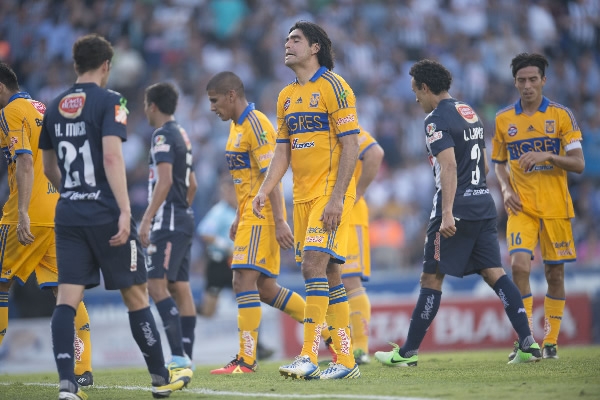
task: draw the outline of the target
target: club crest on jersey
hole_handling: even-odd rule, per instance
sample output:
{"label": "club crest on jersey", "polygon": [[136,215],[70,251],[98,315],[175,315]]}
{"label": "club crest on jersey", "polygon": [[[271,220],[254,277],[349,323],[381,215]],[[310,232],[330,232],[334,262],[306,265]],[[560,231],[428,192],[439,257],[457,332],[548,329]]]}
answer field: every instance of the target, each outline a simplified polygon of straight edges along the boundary
{"label": "club crest on jersey", "polygon": [[127,116],[129,113],[129,111],[126,106],[127,104],[127,100],[121,96],[120,100],[120,104],[119,105],[115,105],[115,121],[124,125],[127,125]]}
{"label": "club crest on jersey", "polygon": [[80,116],[84,106],[86,98],[86,92],[81,92],[79,93],[72,93],[68,94],[60,100],[58,108],[59,108],[59,113],[65,118],[74,119]]}
{"label": "club crest on jersey", "polygon": [[469,123],[475,123],[479,120],[478,119],[477,115],[471,107],[465,104],[457,103],[456,102],[455,106],[459,114]]}
{"label": "club crest on jersey", "polygon": [[545,133],[548,134],[554,134],[555,132],[555,121],[553,120],[546,120],[545,123]]}
{"label": "club crest on jersey", "polygon": [[508,136],[512,137],[518,134],[518,130],[515,124],[510,124],[508,128]]}
{"label": "club crest on jersey", "polygon": [[161,145],[166,143],[166,137],[163,135],[156,135],[154,139],[154,144],[157,145]]}
{"label": "club crest on jersey", "polygon": [[426,132],[427,136],[431,136],[433,135],[437,128],[436,124],[434,123],[429,123],[426,127]]}
{"label": "club crest on jersey", "polygon": [[291,100],[288,96],[285,101],[283,107],[285,112],[286,111],[287,111],[291,103]]}
{"label": "club crest on jersey", "polygon": [[312,93],[311,96],[309,104],[310,109],[311,108],[315,108],[319,106],[320,93]]}

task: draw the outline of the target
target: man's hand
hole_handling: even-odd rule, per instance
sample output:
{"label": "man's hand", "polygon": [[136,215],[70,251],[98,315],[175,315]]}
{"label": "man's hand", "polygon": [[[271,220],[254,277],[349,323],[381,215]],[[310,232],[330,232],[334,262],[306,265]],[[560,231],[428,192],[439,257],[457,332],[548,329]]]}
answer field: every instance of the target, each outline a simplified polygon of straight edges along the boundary
{"label": "man's hand", "polygon": [[235,241],[235,238],[237,233],[239,222],[239,216],[236,212],[236,216],[230,227],[229,234],[229,238],[233,241]]}
{"label": "man's hand", "polygon": [[142,218],[140,225],[138,229],[138,233],[140,240],[141,243],[143,247],[148,247],[150,244],[150,227],[151,223],[150,219],[144,218]]}
{"label": "man's hand", "polygon": [[446,238],[448,238],[454,236],[457,230],[456,226],[455,225],[455,218],[454,218],[452,213],[447,213],[449,214],[443,214],[442,217],[441,226],[440,224],[439,232]]}
{"label": "man's hand", "polygon": [[253,200],[252,203],[253,212],[255,216],[261,219],[264,219],[265,217],[262,213],[262,208],[263,210],[266,200],[267,196],[263,192],[259,191]]}
{"label": "man's hand", "polygon": [[510,187],[502,191],[503,198],[504,202],[504,207],[508,215],[512,213],[512,214],[516,215],[522,211],[522,203],[518,194]]}
{"label": "man's hand", "polygon": [[18,240],[21,244],[25,246],[31,244],[35,239],[30,230],[30,219],[27,213],[23,214],[19,214],[19,220],[17,226],[17,234]]}
{"label": "man's hand", "polygon": [[325,207],[322,215],[320,219],[323,223],[323,227],[326,232],[330,232],[334,230],[338,227],[341,222],[342,215],[343,209],[343,203],[342,199],[338,200],[332,197],[329,201]]}
{"label": "man's hand", "polygon": [[124,245],[127,241],[130,235],[131,223],[131,214],[127,213],[121,212],[119,217],[118,224],[118,231],[109,241],[110,246],[116,247],[119,246]]}
{"label": "man's hand", "polygon": [[276,222],[276,239],[282,249],[289,249],[294,247],[294,239],[293,234],[287,222],[285,220],[280,222]]}
{"label": "man's hand", "polygon": [[551,152],[540,152],[530,151],[521,155],[518,161],[521,168],[525,171],[530,172],[534,168],[536,164],[539,164],[548,161],[550,161],[553,155]]}

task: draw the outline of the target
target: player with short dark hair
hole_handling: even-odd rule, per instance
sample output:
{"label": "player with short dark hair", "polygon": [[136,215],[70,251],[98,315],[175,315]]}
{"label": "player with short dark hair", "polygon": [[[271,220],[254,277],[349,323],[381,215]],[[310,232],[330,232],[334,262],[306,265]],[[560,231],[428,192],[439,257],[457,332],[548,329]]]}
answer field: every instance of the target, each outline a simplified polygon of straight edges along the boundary
{"label": "player with short dark hair", "polygon": [[[529,322],[532,329],[533,299],[529,278],[533,253],[539,241],[548,289],[544,301],[544,332],[542,358],[556,359],[558,338],[565,305],[564,263],[576,261],[576,250],[570,221],[575,215],[567,181],[567,172],[583,173],[585,165],[582,147],[582,133],[570,109],[543,96],[543,88],[546,82],[545,69],[549,66],[546,58],[540,54],[521,53],[514,57],[511,63],[512,73],[521,98],[517,102],[499,111],[496,116],[494,137],[492,143],[492,159],[501,188],[508,219],[506,235],[509,253],[511,257],[512,277],[522,296]],[[517,344],[508,359],[514,358],[518,348]]]}
{"label": "player with short dark hair", "polygon": [[275,129],[267,117],[247,101],[242,81],[234,72],[224,71],[211,78],[206,87],[211,109],[224,121],[231,120],[230,129],[225,151],[230,174],[234,184],[238,207],[229,231],[229,237],[234,241],[231,267],[233,271],[233,288],[238,306],[239,351],[235,358],[224,367],[212,370],[210,374],[254,373],[257,368],[257,352],[259,329],[262,317],[261,301],[281,310],[299,322],[303,322],[305,302],[299,294],[278,284],[277,280],[280,270],[280,248],[291,249],[294,244],[292,232],[287,222],[283,195],[280,186],[273,190],[266,204],[265,219],[257,218],[253,213],[251,200],[257,193],[272,157],[275,144]]}
{"label": "player with short dark hair", "polygon": [[506,313],[519,338],[519,354],[511,363],[529,362],[541,360],[540,348],[531,335],[520,294],[501,266],[500,252],[497,236],[495,204],[485,181],[488,170],[483,123],[471,106],[450,96],[449,91],[452,79],[450,72],[440,63],[425,59],[414,64],[410,69],[411,85],[417,101],[428,115],[425,119],[425,142],[435,181],[436,191],[426,237],[420,295],[414,308],[406,340],[402,347],[394,344],[394,350],[387,352],[377,351],[374,357],[386,366],[417,366],[419,347],[440,306],[442,285],[445,275],[460,277],[475,273],[479,274],[496,293],[502,302]]}
{"label": "player with short dark hair", "polygon": [[131,215],[122,150],[122,141],[126,140],[127,109],[125,100],[119,93],[105,89],[110,72],[113,52],[111,44],[101,36],[92,34],[81,37],[73,45],[73,55],[77,77],[76,83],[50,103],[44,117],[39,145],[43,152],[44,173],[60,193],[55,216],[56,249],[59,274],[57,305],[51,320],[53,349],[59,376],[59,399],[84,399],[88,396],[80,390],[73,373],[73,350],[75,309],[83,297],[84,289],[99,286],[101,273],[107,290],[120,290],[124,303],[129,311],[129,320],[133,337],[144,356],[152,381],[152,393],[155,398],[168,397],[172,391],[181,389],[189,383],[193,374],[189,368],[171,372],[165,367],[160,338],[149,304],[145,263],[137,235],[136,227]]}
{"label": "player with short dark hair", "polygon": [[[293,173],[294,221],[294,239],[296,243],[296,262],[301,265],[306,291],[306,305],[304,313],[304,338],[301,352],[292,363],[279,368],[280,374],[286,377],[305,379],[342,379],[359,378],[360,372],[353,355],[349,326],[349,307],[346,291],[342,283],[340,265],[346,261],[349,221],[356,194],[356,185],[353,177],[358,155],[358,134],[360,130],[353,91],[343,78],[330,70],[334,67],[334,57],[330,39],[321,27],[311,22],[299,21],[291,27],[285,42],[285,65],[294,71],[297,78],[280,92],[277,104],[278,136],[274,155],[262,186],[253,201],[254,212],[260,216],[267,197],[278,184],[290,165]],[[322,374],[318,366],[318,349],[324,320],[331,335],[333,347],[337,352],[337,358]]]}
{"label": "player with short dark hair", "polygon": [[[31,98],[28,93],[20,91],[17,75],[6,63],[0,63],[0,128],[3,133],[0,137],[0,144],[8,164],[9,197],[4,206],[0,226],[0,346],[8,329],[8,304],[9,290],[15,280],[23,286],[34,271],[39,288],[50,288],[56,297],[58,278],[55,243],[54,226],[55,207],[59,196],[57,190],[43,174],[42,156],[38,149],[41,124],[46,108],[44,104]],[[77,312],[75,318],[75,378],[80,386],[88,386],[93,384],[91,357],[90,319],[84,303],[80,302],[77,306]]]}
{"label": "player with short dark hair", "polygon": [[171,83],[158,83],[145,88],[144,111],[151,126],[157,129],[152,133],[149,160],[149,183],[148,188],[149,204],[142,218],[139,229],[140,241],[147,251],[148,291],[156,306],[163,322],[173,358],[168,364],[169,369],[192,368],[192,353],[196,320],[196,311],[189,281],[189,275],[191,263],[191,247],[194,230],[194,216],[191,207],[197,187],[193,165],[192,145],[185,130],[176,121],[174,115],[178,100],[178,92]]}

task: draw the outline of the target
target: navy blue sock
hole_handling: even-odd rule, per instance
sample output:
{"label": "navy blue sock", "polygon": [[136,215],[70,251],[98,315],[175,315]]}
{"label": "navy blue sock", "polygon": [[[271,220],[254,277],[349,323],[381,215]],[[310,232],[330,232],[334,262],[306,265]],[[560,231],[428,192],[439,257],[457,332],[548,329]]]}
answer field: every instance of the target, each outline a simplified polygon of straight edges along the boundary
{"label": "navy blue sock", "polygon": [[530,341],[532,342],[532,340],[524,340],[531,336],[531,332],[529,326],[528,321],[521,295],[518,289],[511,279],[506,275],[504,275],[494,284],[493,289],[501,300],[504,306],[505,311],[514,329],[518,335],[520,345],[526,345],[522,348],[527,348]]}
{"label": "navy blue sock", "polygon": [[182,329],[179,311],[175,302],[172,297],[167,297],[165,299],[155,303],[162,320],[171,351],[171,355],[184,356],[184,352],[182,340]]}
{"label": "navy blue sock", "polygon": [[72,307],[65,304],[55,306],[51,321],[51,326],[53,350],[59,376],[60,384],[60,389],[72,392],[76,392],[78,386],[75,379],[74,370],[74,349],[75,327],[74,321],[76,310]]}
{"label": "navy blue sock", "polygon": [[421,288],[419,296],[413,312],[406,340],[400,350],[400,356],[408,358],[417,354],[421,343],[428,329],[436,315],[440,305],[442,292],[437,290],[426,288]]}
{"label": "navy blue sock", "polygon": [[193,347],[195,336],[196,316],[183,316],[179,319],[181,320],[183,346],[186,353],[191,360],[192,356]]}
{"label": "navy blue sock", "polygon": [[154,386],[160,386],[169,382],[169,371],[165,368],[165,364],[160,337],[154,318],[150,310],[150,306],[143,309],[129,312],[129,318],[132,335],[143,355],[152,378],[152,382]]}

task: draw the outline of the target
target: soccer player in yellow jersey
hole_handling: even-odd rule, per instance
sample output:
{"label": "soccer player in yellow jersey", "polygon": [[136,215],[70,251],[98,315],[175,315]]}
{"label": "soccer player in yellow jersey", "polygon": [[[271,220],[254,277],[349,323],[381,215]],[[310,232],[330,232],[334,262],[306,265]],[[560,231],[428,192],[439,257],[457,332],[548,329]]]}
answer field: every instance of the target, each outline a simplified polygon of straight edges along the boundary
{"label": "soccer player in yellow jersey", "polygon": [[371,312],[371,305],[365,288],[361,282],[369,280],[371,273],[369,237],[369,220],[367,204],[363,196],[368,186],[375,177],[380,167],[384,154],[383,150],[372,136],[368,132],[361,128],[358,138],[359,148],[359,155],[354,174],[354,178],[356,182],[356,200],[350,216],[350,228],[348,236],[348,250],[345,263],[342,267],[341,275],[343,284],[346,290],[350,309],[350,316],[351,336],[354,349],[354,356],[357,364],[369,363],[368,349],[369,327]]}
{"label": "soccer player in yellow jersey", "polygon": [[[45,176],[43,170],[41,153],[37,149],[43,115],[46,108],[44,104],[31,98],[28,93],[20,91],[16,74],[6,63],[0,63],[0,144],[8,163],[9,197],[4,206],[0,229],[0,346],[7,331],[8,323],[8,304],[9,288],[15,280],[22,285],[34,271],[40,288],[51,288],[55,296],[57,289],[57,268],[54,231],[54,217],[58,193]],[[80,302],[76,313],[75,360],[75,374],[78,382],[82,387],[93,384],[91,361],[91,347],[89,317],[84,303]]]}
{"label": "soccer player in yellow jersey", "polygon": [[264,219],[257,218],[253,213],[251,200],[257,193],[274,152],[275,142],[275,130],[268,118],[246,99],[243,83],[236,74],[226,71],[216,75],[207,83],[207,94],[213,111],[224,121],[232,120],[225,153],[231,175],[234,183],[238,207],[229,234],[234,243],[231,267],[233,271],[233,288],[238,306],[239,351],[235,358],[223,368],[212,370],[211,374],[253,373],[257,368],[256,355],[258,339],[258,330],[261,320],[261,301],[283,311],[299,322],[303,322],[305,302],[299,294],[278,285],[276,280],[280,270],[280,248],[291,249],[294,244],[292,232],[286,221],[285,207],[281,187],[277,185],[266,201]]}
{"label": "soccer player in yellow jersey", "polygon": [[[572,113],[567,107],[551,101],[542,95],[542,91],[546,82],[545,69],[549,64],[543,55],[522,53],[513,58],[511,65],[516,87],[521,98],[514,104],[499,111],[496,116],[495,133],[492,144],[492,159],[495,163],[495,171],[501,186],[505,208],[508,214],[507,239],[512,267],[513,279],[520,291],[531,324],[533,301],[529,279],[533,252],[539,240],[548,288],[544,303],[545,327],[542,354],[543,358],[557,358],[557,341],[565,304],[564,263],[575,261],[576,255],[570,219],[575,216],[567,184],[567,172],[582,173],[585,165],[581,143],[582,134]],[[509,359],[514,357],[514,352],[509,355]]]}
{"label": "soccer player in yellow jersey", "polygon": [[[359,128],[353,91],[343,78],[332,72],[334,61],[331,41],[324,30],[314,23],[299,21],[290,30],[285,42],[285,65],[294,71],[297,78],[280,92],[277,104],[278,132],[276,149],[265,180],[253,201],[253,211],[260,216],[267,197],[278,184],[290,164],[293,174],[294,220],[294,239],[296,243],[296,261],[300,263],[306,289],[306,306],[304,312],[304,338],[301,352],[291,364],[279,367],[280,373],[286,377],[306,379],[343,379],[360,377],[360,372],[353,356],[349,328],[349,307],[346,292],[341,279],[341,264],[345,263],[350,216],[357,195],[353,175],[358,155],[358,138]],[[318,366],[318,351],[323,320],[327,322],[333,346],[337,351],[337,360],[321,373]]]}

